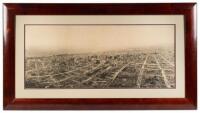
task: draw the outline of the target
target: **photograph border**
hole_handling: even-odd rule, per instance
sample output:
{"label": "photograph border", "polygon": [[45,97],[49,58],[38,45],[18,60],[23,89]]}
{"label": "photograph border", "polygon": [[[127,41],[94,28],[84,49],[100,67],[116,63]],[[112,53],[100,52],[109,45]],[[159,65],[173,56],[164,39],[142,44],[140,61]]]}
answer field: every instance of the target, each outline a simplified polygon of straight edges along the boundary
{"label": "photograph border", "polygon": [[[3,84],[3,110],[9,110],[48,109],[58,109],[62,110],[64,109],[73,110],[77,109],[82,110],[103,110],[108,109],[112,110],[117,109],[123,110],[132,109],[197,109],[197,46],[196,23],[196,3],[155,3],[123,4],[114,4],[110,3],[96,4],[24,4],[5,3],[3,6],[4,13],[3,20],[3,39],[4,37],[3,46]],[[15,98],[15,39],[15,31],[16,15],[174,15],[184,15],[185,37],[185,78],[185,98],[115,98],[117,99],[109,98],[87,98],[83,99],[79,98],[58,98],[60,99],[53,98],[35,99],[31,98],[27,99],[20,98]]]}

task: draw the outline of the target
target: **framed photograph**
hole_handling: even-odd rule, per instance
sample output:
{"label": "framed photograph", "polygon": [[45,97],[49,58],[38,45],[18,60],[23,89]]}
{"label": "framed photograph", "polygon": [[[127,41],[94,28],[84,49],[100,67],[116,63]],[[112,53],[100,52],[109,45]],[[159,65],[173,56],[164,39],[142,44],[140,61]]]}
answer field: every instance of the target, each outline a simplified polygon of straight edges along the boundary
{"label": "framed photograph", "polygon": [[78,109],[82,110],[129,109],[197,109],[197,47],[196,24],[196,3],[173,3],[133,4],[11,4],[7,3],[3,5],[4,13],[4,88],[3,92],[4,96],[4,110],[25,109]]}

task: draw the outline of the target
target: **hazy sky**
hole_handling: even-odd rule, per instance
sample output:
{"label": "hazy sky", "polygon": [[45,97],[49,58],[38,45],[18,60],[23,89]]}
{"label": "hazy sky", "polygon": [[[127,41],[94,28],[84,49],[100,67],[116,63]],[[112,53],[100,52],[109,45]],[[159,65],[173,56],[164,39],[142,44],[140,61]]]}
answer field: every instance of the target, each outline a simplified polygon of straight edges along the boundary
{"label": "hazy sky", "polygon": [[25,41],[26,45],[26,50],[28,50],[28,54],[36,55],[33,54],[54,54],[73,53],[77,53],[106,51],[118,49],[122,49],[140,47],[161,46],[174,45],[174,25],[26,25],[26,37]]}

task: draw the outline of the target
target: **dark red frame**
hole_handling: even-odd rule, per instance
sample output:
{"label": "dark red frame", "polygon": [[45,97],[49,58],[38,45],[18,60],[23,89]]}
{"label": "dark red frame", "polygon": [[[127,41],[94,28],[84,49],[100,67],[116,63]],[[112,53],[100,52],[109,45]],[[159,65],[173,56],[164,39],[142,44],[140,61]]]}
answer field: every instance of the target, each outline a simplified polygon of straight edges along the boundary
{"label": "dark red frame", "polygon": [[[168,109],[197,109],[197,46],[196,23],[196,3],[169,3],[137,4],[13,4],[5,3],[3,7],[4,11],[4,28],[3,32],[4,42],[3,48],[4,52],[3,61],[4,59],[3,95],[3,107],[5,110],[24,109],[72,109],[93,110],[98,109],[102,110],[107,109]],[[186,97],[184,98],[150,98],[146,99],[140,98],[131,98],[121,99],[123,98],[113,99],[111,98],[107,99],[103,98],[99,99],[82,99],[78,98],[74,99],[69,99],[65,98],[61,99],[47,99],[49,98],[41,99],[16,99],[15,96],[15,31],[15,16],[18,15],[164,15],[172,15],[176,14],[180,15],[184,15],[185,29],[185,79],[185,87],[186,87],[185,91]]]}

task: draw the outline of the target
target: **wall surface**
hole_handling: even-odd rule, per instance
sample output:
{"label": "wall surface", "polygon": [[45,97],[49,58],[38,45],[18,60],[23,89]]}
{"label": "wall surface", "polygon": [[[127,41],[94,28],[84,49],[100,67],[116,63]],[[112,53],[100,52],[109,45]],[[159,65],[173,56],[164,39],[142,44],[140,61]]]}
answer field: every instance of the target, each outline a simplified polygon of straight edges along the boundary
{"label": "wall surface", "polygon": [[[3,111],[3,88],[2,90],[3,85],[3,37],[2,30],[3,26],[2,21],[2,4],[5,3],[161,3],[174,2],[178,3],[183,2],[197,2],[197,19],[200,12],[199,9],[200,9],[198,3],[199,5],[200,1],[194,0],[1,0],[0,3],[0,23],[0,35],[2,38],[0,38],[0,112],[5,112],[10,113],[14,111]],[[185,113],[190,112],[198,112],[198,110],[178,110],[164,111],[163,109],[163,112],[167,112],[176,113],[181,112]],[[198,37],[200,34],[199,29],[197,29],[197,32],[198,42],[200,38]],[[139,110],[141,111],[136,111],[139,112],[153,112],[151,111],[149,110],[143,111]],[[199,71],[200,67],[199,68],[200,63],[198,59],[198,73],[199,75]],[[130,111],[116,111],[121,113],[128,112],[132,112]],[[200,49],[198,45],[198,57],[200,53]],[[94,113],[95,112],[100,112],[102,111],[88,111],[90,112]],[[77,113],[81,111],[71,111],[69,112],[74,112]],[[199,28],[199,22],[197,22],[197,28]],[[55,113],[58,111],[50,111],[49,112]],[[153,111],[154,112],[157,113],[161,111]],[[23,112],[21,111],[16,111],[19,113]],[[103,111],[106,112],[113,112],[111,111]],[[40,112],[47,112],[45,111],[38,111]],[[24,112],[31,112],[29,111],[23,111]],[[32,112],[37,112],[37,111],[30,111]],[[199,78],[198,76],[198,82],[199,80],[200,76]],[[199,97],[198,99],[198,104],[199,102]],[[62,112],[66,112],[66,111],[60,111]],[[86,113],[87,111],[83,111]],[[199,82],[198,85],[199,87]],[[199,105],[198,108],[199,110]],[[70,111],[67,111],[68,112]]]}

